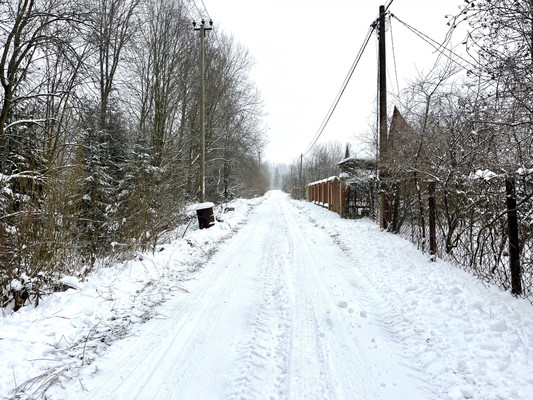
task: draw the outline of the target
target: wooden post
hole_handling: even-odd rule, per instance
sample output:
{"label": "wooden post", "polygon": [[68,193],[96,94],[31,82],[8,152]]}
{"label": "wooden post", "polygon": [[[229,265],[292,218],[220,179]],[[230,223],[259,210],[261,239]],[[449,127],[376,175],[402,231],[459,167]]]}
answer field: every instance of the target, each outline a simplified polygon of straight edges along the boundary
{"label": "wooden post", "polygon": [[333,201],[332,193],[333,189],[333,184],[332,182],[328,180],[328,210],[332,211],[331,210],[331,204]]}
{"label": "wooden post", "polygon": [[522,294],[521,277],[520,252],[518,221],[516,191],[516,182],[514,177],[507,177],[506,182],[506,200],[508,223],[509,253],[509,257],[511,277],[512,293],[516,295]]}
{"label": "wooden post", "polygon": [[300,157],[299,174],[299,181],[300,191],[303,191],[303,197],[305,197],[305,187],[303,183],[303,175],[302,177],[303,169],[303,155],[302,153]]}
{"label": "wooden post", "polygon": [[[205,21],[202,19],[201,23],[199,28],[196,28],[196,23],[192,22],[195,30],[200,32],[200,107],[201,140],[200,165],[200,202],[205,203],[205,191],[206,169],[206,128],[205,105],[205,40],[206,32],[213,29],[205,26]],[[210,25],[212,26],[212,21],[210,21]]]}
{"label": "wooden post", "polygon": [[340,206],[339,204],[340,210],[340,216],[345,219],[345,211],[346,191],[346,178],[345,176],[341,176],[340,181]]}
{"label": "wooden post", "polygon": [[388,211],[388,202],[386,190],[384,186],[383,178],[385,177],[383,164],[387,149],[387,97],[386,74],[386,69],[385,20],[385,8],[383,5],[379,7],[379,22],[378,26],[379,42],[379,69],[378,73],[379,79],[379,178],[381,186],[380,189],[380,228],[387,229],[389,220]]}
{"label": "wooden post", "polygon": [[428,184],[428,197],[429,219],[429,246],[430,250],[431,262],[436,260],[437,247],[436,238],[436,211],[435,188],[435,182],[431,181]]}
{"label": "wooden post", "polygon": [[392,216],[390,216],[392,228],[392,233],[399,233],[400,229],[400,182],[396,181],[392,186],[392,191],[394,195],[394,206],[392,209]]}

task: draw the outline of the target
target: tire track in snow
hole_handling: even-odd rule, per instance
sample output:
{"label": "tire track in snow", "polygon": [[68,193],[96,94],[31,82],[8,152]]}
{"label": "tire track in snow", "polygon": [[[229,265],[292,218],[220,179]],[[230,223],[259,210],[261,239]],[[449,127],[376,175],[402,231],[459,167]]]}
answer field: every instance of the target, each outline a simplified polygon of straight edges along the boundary
{"label": "tire track in snow", "polygon": [[258,278],[260,264],[256,260],[262,258],[262,240],[249,240],[252,236],[256,237],[265,234],[267,217],[256,210],[250,218],[250,224],[246,226],[237,234],[239,239],[231,242],[221,250],[220,254],[207,265],[217,271],[226,266],[224,276],[215,277],[218,283],[202,296],[200,303],[207,303],[206,311],[199,317],[196,312],[193,319],[199,322],[199,326],[191,330],[190,341],[185,345],[177,361],[175,370],[178,374],[173,374],[165,385],[164,390],[159,392],[158,399],[202,399],[221,398],[227,390],[228,384],[227,366],[231,364],[237,339],[242,336],[244,327],[248,324],[254,308],[251,302],[257,292],[257,286],[260,282]]}
{"label": "tire track in snow", "polygon": [[[337,237],[340,235],[335,230],[328,231],[328,235],[332,237],[336,245],[352,259],[351,265],[356,267],[349,267],[343,266],[339,270],[347,281],[353,286],[358,303],[364,306],[378,323],[381,329],[388,333],[388,338],[397,345],[397,349],[402,356],[406,354],[402,347],[402,330],[415,331],[420,330],[420,327],[415,326],[412,322],[403,317],[398,301],[391,301],[391,299],[396,299],[401,293],[385,296],[379,291],[377,287],[382,287],[381,283],[373,282],[368,276],[375,276],[370,269],[374,267],[368,265],[368,259],[365,263],[365,255],[358,253],[351,247],[349,243],[345,243]],[[378,260],[386,254],[386,247],[381,243],[376,241],[372,250],[377,256]],[[427,378],[427,372],[418,366],[404,364],[409,368],[418,376]],[[439,398],[439,394],[432,388],[420,381],[429,398]],[[306,213],[306,215],[312,222],[318,226],[318,224],[313,215]],[[326,229],[323,225],[321,229]],[[384,232],[381,234],[389,234]]]}
{"label": "tire track in snow", "polygon": [[[305,262],[294,262],[303,268],[302,273],[297,276],[304,286],[315,287],[314,295],[308,298],[315,305],[317,338],[321,341],[326,365],[331,377],[326,398],[395,399],[399,398],[420,399],[428,399],[428,393],[420,382],[411,377],[416,371],[405,366],[402,360],[401,350],[380,317],[379,311],[384,304],[371,285],[358,270],[358,266],[348,248],[338,245],[333,237],[295,207],[291,202],[286,203],[288,225],[295,227],[290,231],[294,237],[295,246]],[[359,313],[354,312],[359,307]]]}
{"label": "tire track in snow", "polygon": [[[87,399],[122,399],[147,398],[168,399],[201,398],[195,396],[197,390],[205,390],[205,386],[213,386],[212,374],[206,372],[215,369],[215,359],[219,360],[225,356],[229,348],[228,343],[220,343],[220,336],[227,338],[232,336],[212,329],[213,326],[229,329],[235,328],[229,324],[221,323],[222,317],[230,312],[235,306],[233,296],[250,276],[243,268],[239,260],[234,260],[234,253],[248,244],[252,228],[243,227],[221,254],[215,256],[207,268],[200,273],[198,277],[203,282],[191,294],[178,296],[170,309],[170,314],[166,320],[148,322],[150,329],[144,331],[141,338],[128,341],[129,347],[118,363],[104,376],[100,376],[88,384],[89,391]],[[205,351],[200,348],[206,346]]]}
{"label": "tire track in snow", "polygon": [[[290,393],[290,398],[303,399],[333,399],[356,398],[365,391],[364,386],[354,388],[354,367],[360,363],[358,357],[353,357],[355,346],[347,352],[350,356],[348,362],[329,346],[328,341],[338,342],[340,347],[350,343],[343,336],[343,331],[334,329],[338,319],[337,302],[323,282],[323,278],[320,274],[321,264],[327,265],[335,262],[334,258],[323,260],[313,247],[313,241],[318,238],[319,245],[329,245],[329,251],[321,247],[319,251],[326,252],[330,256],[338,250],[331,247],[331,243],[323,243],[319,227],[314,227],[310,232],[306,232],[297,220],[299,210],[284,202],[284,216],[290,229],[289,231],[291,247],[292,281],[295,287],[294,291],[299,298],[295,318],[301,324],[299,332],[293,334],[293,356],[291,367],[292,375]],[[372,398],[365,395],[360,398]],[[347,371],[348,377],[343,375]],[[364,366],[359,366],[362,371]]]}
{"label": "tire track in snow", "polygon": [[287,376],[288,353],[291,324],[290,318],[291,304],[288,298],[288,292],[286,278],[284,271],[284,259],[279,238],[283,235],[284,226],[279,220],[275,218],[264,241],[264,254],[259,263],[261,272],[257,280],[262,283],[255,307],[256,313],[250,325],[251,330],[243,340],[238,351],[239,374],[232,378],[233,388],[229,398],[238,399],[253,399],[262,398],[275,399],[284,398]]}
{"label": "tire track in snow", "polygon": [[[93,382],[87,382],[88,399],[217,399],[230,398],[242,400],[321,399],[357,399],[390,400],[399,398],[394,387],[383,387],[383,381],[392,381],[384,376],[397,366],[398,360],[392,353],[390,358],[378,359],[375,354],[384,355],[383,350],[375,352],[378,347],[388,347],[380,333],[382,326],[372,313],[365,319],[352,308],[368,307],[362,302],[369,284],[348,270],[355,267],[348,253],[341,251],[332,238],[316,226],[287,199],[278,195],[269,198],[252,213],[248,222],[231,240],[221,246],[219,253],[199,272],[190,294],[180,294],[162,308],[168,315],[167,320],[147,322],[141,337],[126,340],[116,346],[118,352],[124,351],[118,362],[104,364],[106,375],[97,375]],[[423,399],[414,391],[409,399]],[[375,296],[368,290],[370,304]]]}

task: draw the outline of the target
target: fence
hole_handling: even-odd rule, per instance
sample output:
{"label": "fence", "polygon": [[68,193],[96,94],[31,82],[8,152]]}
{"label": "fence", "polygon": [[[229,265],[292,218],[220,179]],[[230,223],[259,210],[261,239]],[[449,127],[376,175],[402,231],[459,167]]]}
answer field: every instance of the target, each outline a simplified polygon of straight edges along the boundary
{"label": "fence", "polygon": [[346,218],[354,218],[368,216],[377,221],[379,205],[377,196],[380,192],[386,197],[388,205],[386,209],[389,230],[410,240],[423,251],[432,253],[441,258],[451,261],[485,281],[533,301],[533,175],[501,176],[474,174],[451,181],[423,181],[412,175],[397,176],[381,182],[381,187],[375,179],[356,181],[345,176],[333,177],[312,183],[307,186],[307,199]]}
{"label": "fence", "polygon": [[347,174],[341,174],[339,177],[335,176],[308,184],[306,188],[306,199],[311,202],[337,213],[343,218],[353,219],[363,217],[370,217],[377,220],[377,216],[378,210],[377,206],[378,202],[376,196],[378,192],[377,187],[377,182],[373,179],[349,179]]}
{"label": "fence", "polygon": [[346,194],[346,177],[339,177],[333,176],[333,177],[308,184],[306,190],[306,196],[307,200],[337,213],[342,217],[344,215]]}

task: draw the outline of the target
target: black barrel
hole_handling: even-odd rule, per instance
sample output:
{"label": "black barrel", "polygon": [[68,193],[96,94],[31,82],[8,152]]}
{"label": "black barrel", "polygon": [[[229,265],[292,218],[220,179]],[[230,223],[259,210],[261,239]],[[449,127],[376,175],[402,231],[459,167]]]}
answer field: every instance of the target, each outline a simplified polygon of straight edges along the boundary
{"label": "black barrel", "polygon": [[198,218],[199,224],[199,229],[206,229],[214,226],[215,222],[213,207],[213,204],[208,203],[197,206],[199,207],[196,210]]}

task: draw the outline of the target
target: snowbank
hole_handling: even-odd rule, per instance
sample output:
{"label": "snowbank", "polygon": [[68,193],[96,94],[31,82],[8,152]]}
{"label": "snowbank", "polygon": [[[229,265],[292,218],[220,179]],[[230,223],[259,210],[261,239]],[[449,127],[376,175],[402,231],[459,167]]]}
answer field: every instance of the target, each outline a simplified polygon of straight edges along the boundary
{"label": "snowbank", "polygon": [[306,202],[295,202],[302,212],[335,239],[339,246],[352,255],[354,267],[367,282],[365,286],[376,289],[366,293],[368,300],[364,312],[377,314],[402,346],[406,363],[410,364],[423,373],[428,373],[430,381],[442,391],[434,394],[434,398],[455,400],[466,399],[492,400],[515,399],[533,400],[533,307],[526,299],[516,299],[508,292],[502,292],[497,287],[486,286],[477,278],[449,263],[439,260],[435,263],[429,262],[429,256],[421,253],[409,242],[395,235],[380,231],[379,227],[370,220],[342,220],[338,215]]}
{"label": "snowbank", "polygon": [[106,268],[98,268],[81,283],[76,277],[65,277],[62,281],[72,289],[43,298],[38,307],[28,306],[14,313],[3,310],[0,319],[0,399],[7,399],[16,394],[22,398],[37,398],[51,385],[64,378],[76,376],[81,366],[90,364],[97,356],[104,354],[109,344],[128,335],[135,325],[157,316],[156,305],[163,302],[176,291],[185,291],[184,282],[191,279],[216,250],[220,242],[229,238],[245,219],[252,208],[264,198],[250,200],[237,200],[228,204],[235,210],[224,214],[220,206],[216,211],[218,221],[212,229],[200,230],[194,220],[191,225],[178,227],[174,233],[175,241],[159,245],[154,253],[137,254],[135,259]]}
{"label": "snowbank", "polygon": [[[324,278],[344,277],[335,287],[342,295],[336,305],[346,318],[354,318],[354,329],[361,325],[361,336],[349,337],[375,347],[386,345],[371,335],[385,330],[401,353],[401,358],[417,378],[428,383],[428,399],[533,400],[533,307],[528,301],[516,298],[493,287],[488,287],[465,271],[440,260],[433,263],[410,243],[395,235],[380,231],[376,224],[368,220],[343,220],[336,214],[306,202],[289,200],[286,210],[300,226],[305,227],[310,247],[316,238],[317,230],[329,234],[339,251],[348,255],[349,265],[335,271],[328,262],[322,262]],[[158,247],[154,253],[138,254],[135,259],[110,268],[100,268],[82,282],[72,278],[65,278],[65,284],[78,288],[55,294],[43,300],[38,308],[28,307],[0,318],[0,399],[7,399],[15,394],[22,398],[36,398],[59,380],[79,377],[81,366],[86,366],[108,351],[108,344],[131,334],[141,322],[160,317],[161,308],[154,307],[175,294],[194,287],[195,273],[216,250],[220,242],[228,238],[247,217],[248,211],[262,200],[232,202],[235,211],[220,215],[214,228],[200,231],[194,224],[183,236],[185,226],[175,230],[176,240]],[[402,387],[395,387],[392,378],[383,375],[383,383],[389,391],[401,393]],[[280,288],[268,290],[268,296],[259,299],[269,305]],[[332,327],[332,339],[339,341],[339,350],[344,344]],[[84,374],[94,374],[95,365],[90,365]],[[360,320],[371,321],[376,327],[367,326]],[[381,346],[375,354],[387,356]],[[270,362],[267,356],[261,355],[261,362]],[[310,342],[326,338],[309,338]],[[287,398],[281,392],[277,398]]]}

